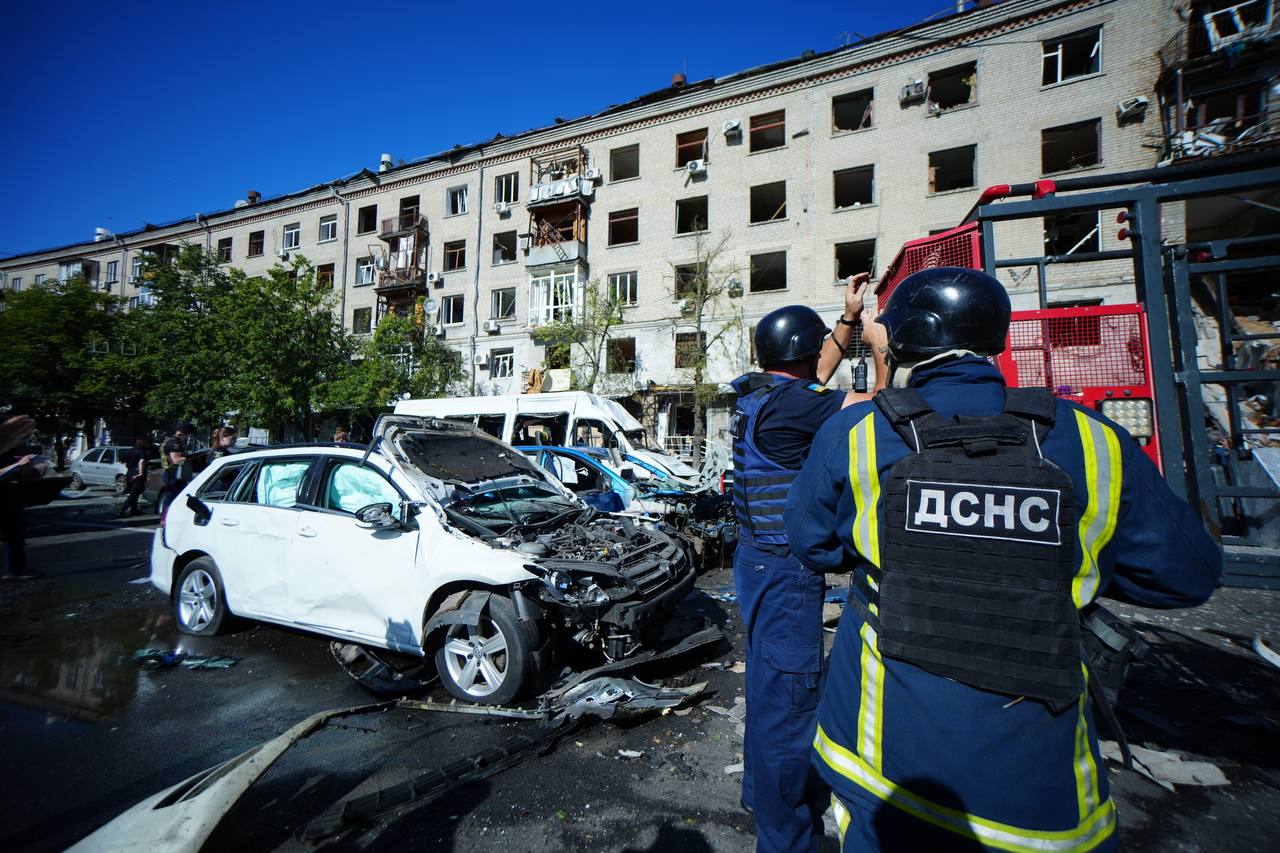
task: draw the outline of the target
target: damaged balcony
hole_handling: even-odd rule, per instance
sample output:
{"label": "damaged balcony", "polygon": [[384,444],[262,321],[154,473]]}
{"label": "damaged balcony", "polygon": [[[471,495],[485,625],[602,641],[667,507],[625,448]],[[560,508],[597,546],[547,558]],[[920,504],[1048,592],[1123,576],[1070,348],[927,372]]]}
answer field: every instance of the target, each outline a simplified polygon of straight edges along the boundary
{"label": "damaged balcony", "polygon": [[426,294],[427,276],[426,268],[427,240],[414,228],[409,233],[398,237],[388,237],[388,246],[370,245],[377,277],[374,290],[378,300],[378,318],[393,313],[404,317],[409,313],[417,299]]}
{"label": "damaged balcony", "polygon": [[551,264],[565,264],[585,260],[586,252],[586,211],[582,204],[576,201],[561,202],[557,204],[538,207],[530,210],[530,232],[520,238],[526,253],[526,267],[536,267]]}
{"label": "damaged balcony", "polygon": [[428,226],[426,218],[420,215],[416,208],[411,210],[407,210],[394,217],[385,218],[381,221],[378,234],[379,239],[390,242],[395,239],[416,234],[425,237],[428,232]]}
{"label": "damaged balcony", "polygon": [[601,178],[599,170],[590,166],[589,153],[585,147],[578,145],[559,149],[531,159],[530,170],[530,191],[527,207],[554,205],[567,201],[575,201],[585,204],[594,196],[595,182]]}

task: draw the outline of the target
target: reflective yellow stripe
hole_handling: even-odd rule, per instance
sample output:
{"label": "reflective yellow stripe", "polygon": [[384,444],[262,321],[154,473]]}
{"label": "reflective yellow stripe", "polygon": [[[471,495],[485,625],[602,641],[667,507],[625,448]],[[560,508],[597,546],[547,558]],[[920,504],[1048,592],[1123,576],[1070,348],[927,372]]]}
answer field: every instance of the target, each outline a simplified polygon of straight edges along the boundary
{"label": "reflective yellow stripe", "polygon": [[1059,831],[1044,831],[1024,829],[978,817],[959,810],[934,803],[885,778],[859,757],[830,739],[819,724],[813,746],[827,766],[874,796],[921,820],[998,849],[1020,853],[1083,853],[1094,848],[1115,831],[1114,804],[1109,798],[1081,820],[1074,829]]}
{"label": "reflective yellow stripe", "polygon": [[855,500],[856,510],[852,532],[855,545],[861,555],[878,568],[880,559],[878,528],[878,503],[880,495],[880,487],[876,458],[875,417],[870,413],[849,432],[849,478]]}
{"label": "reflective yellow stripe", "polygon": [[868,624],[864,623],[860,631],[862,642],[861,665],[861,693],[858,717],[858,752],[867,763],[878,771],[882,769],[882,753],[884,671],[884,667],[878,650],[876,631]]}
{"label": "reflective yellow stripe", "polygon": [[839,841],[841,848],[843,848],[845,837],[851,818],[850,812],[833,793],[831,796],[831,804],[836,822]]}
{"label": "reflective yellow stripe", "polygon": [[1096,809],[1099,797],[1097,769],[1090,745],[1090,739],[1085,707],[1088,697],[1087,686],[1089,675],[1086,665],[1081,663],[1086,688],[1081,694],[1078,705],[1078,712],[1075,736],[1075,759],[1073,767],[1075,775],[1079,817],[1082,821]]}
{"label": "reflective yellow stripe", "polygon": [[1119,510],[1122,479],[1120,443],[1115,431],[1105,424],[1090,417],[1082,411],[1076,409],[1075,414],[1084,458],[1088,504],[1079,522],[1079,543],[1081,554],[1081,563],[1073,580],[1072,589],[1073,600],[1078,608],[1088,604],[1096,596],[1100,582],[1099,555],[1114,533]]}

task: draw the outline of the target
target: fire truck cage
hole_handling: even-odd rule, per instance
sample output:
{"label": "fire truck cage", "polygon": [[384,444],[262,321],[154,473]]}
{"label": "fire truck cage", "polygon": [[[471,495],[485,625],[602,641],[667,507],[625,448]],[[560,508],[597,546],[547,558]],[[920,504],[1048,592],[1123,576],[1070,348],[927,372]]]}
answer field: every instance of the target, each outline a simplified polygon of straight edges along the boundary
{"label": "fire truck cage", "polygon": [[[1036,269],[1039,310],[1014,313],[1009,350],[997,361],[1012,384],[1041,386],[1095,409],[1108,400],[1152,399],[1151,433],[1143,448],[1158,462],[1173,491],[1201,508],[1207,526],[1223,543],[1227,584],[1280,589],[1280,448],[1255,447],[1260,436],[1280,435],[1280,427],[1253,427],[1240,408],[1260,386],[1267,386],[1280,425],[1280,370],[1261,369],[1256,363],[1238,364],[1238,344],[1263,339],[1280,344],[1280,332],[1244,334],[1237,330],[1228,313],[1232,273],[1270,271],[1280,279],[1280,234],[1192,245],[1162,243],[1161,205],[1280,187],[1280,151],[1223,157],[1154,169],[994,187],[987,189],[960,227],[906,243],[876,287],[881,306],[901,279],[923,267],[948,265],[981,268],[994,275],[1006,267]],[[1127,248],[1065,255],[1000,258],[996,249],[996,224],[1056,215],[1124,209]],[[1131,259],[1137,304],[1071,308],[1048,308],[1047,272],[1050,266]],[[1194,310],[1207,288],[1218,317],[1218,352],[1203,352],[1198,342]],[[1228,427],[1220,438],[1211,438],[1206,403],[1224,412]]]}

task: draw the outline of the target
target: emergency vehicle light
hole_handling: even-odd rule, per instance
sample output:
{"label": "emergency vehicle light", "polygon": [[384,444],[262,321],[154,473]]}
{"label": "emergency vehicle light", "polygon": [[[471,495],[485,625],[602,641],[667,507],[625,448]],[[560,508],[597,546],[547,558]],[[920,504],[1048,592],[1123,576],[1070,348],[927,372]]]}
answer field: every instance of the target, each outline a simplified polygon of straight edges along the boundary
{"label": "emergency vehicle light", "polygon": [[1108,399],[1100,401],[1099,408],[1102,414],[1122,426],[1138,439],[1149,439],[1154,435],[1152,401],[1148,398],[1129,398],[1127,399]]}

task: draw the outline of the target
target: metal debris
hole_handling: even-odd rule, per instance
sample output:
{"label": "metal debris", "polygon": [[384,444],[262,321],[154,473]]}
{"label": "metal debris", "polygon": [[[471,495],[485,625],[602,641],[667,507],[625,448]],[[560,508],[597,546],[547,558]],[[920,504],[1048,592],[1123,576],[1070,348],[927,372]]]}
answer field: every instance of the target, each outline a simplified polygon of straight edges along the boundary
{"label": "metal debris", "polygon": [[[1219,766],[1203,761],[1185,760],[1180,754],[1155,750],[1135,745],[1131,747],[1135,769],[1142,775],[1171,792],[1176,791],[1174,784],[1197,786],[1218,786],[1230,784]],[[1122,760],[1120,748],[1117,742],[1105,740],[1099,743],[1101,754],[1110,760],[1118,762]]]}
{"label": "metal debris", "polygon": [[1266,644],[1261,635],[1256,635],[1253,639],[1252,646],[1255,652],[1267,662],[1275,667],[1280,668],[1280,654],[1275,651]]}

